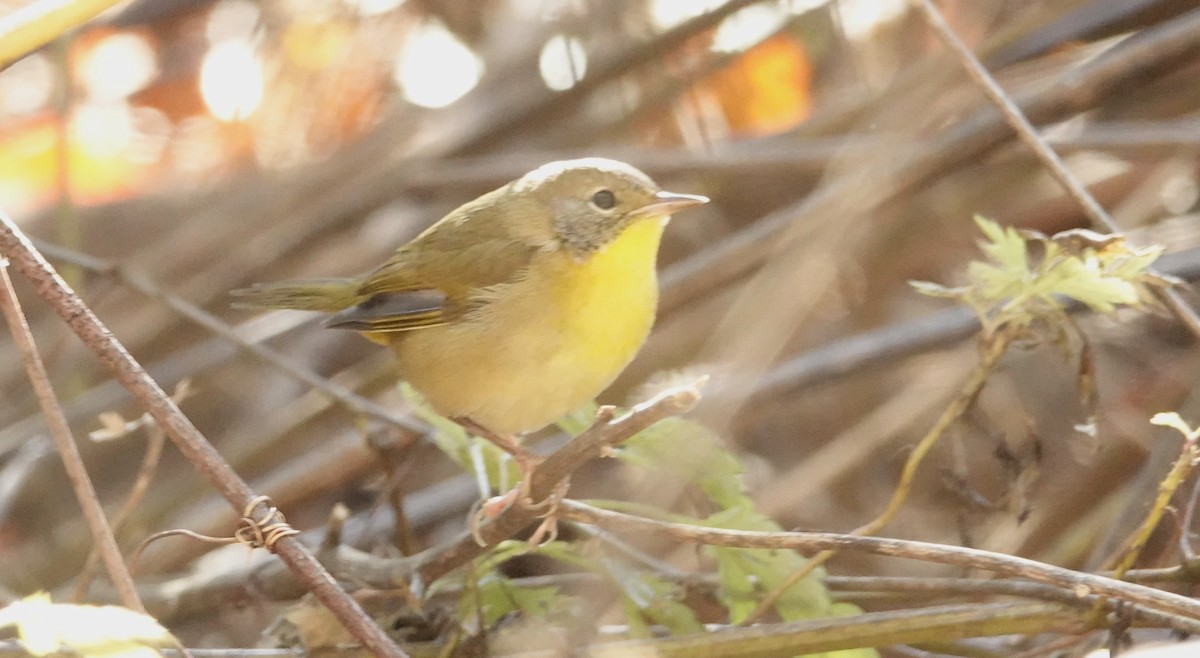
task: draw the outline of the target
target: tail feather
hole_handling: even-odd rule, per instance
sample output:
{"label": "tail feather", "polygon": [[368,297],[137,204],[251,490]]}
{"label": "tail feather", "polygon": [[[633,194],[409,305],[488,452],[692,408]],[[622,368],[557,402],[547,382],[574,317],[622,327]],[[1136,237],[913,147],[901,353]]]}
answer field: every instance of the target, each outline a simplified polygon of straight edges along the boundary
{"label": "tail feather", "polygon": [[231,291],[230,295],[236,299],[233,303],[234,308],[260,308],[306,310],[334,313],[360,302],[361,298],[357,291],[361,282],[355,279],[331,278],[324,279],[298,280],[255,284],[248,288]]}

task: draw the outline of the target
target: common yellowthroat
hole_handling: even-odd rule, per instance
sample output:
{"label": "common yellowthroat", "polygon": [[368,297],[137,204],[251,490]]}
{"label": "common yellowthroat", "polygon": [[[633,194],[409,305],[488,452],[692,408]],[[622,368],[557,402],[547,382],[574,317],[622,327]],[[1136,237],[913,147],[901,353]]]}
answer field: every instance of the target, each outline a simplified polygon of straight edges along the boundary
{"label": "common yellowthroat", "polygon": [[441,414],[498,436],[502,447],[517,455],[513,436],[545,426],[577,409],[605,389],[630,362],[647,337],[654,321],[657,298],[656,257],[660,238],[671,213],[708,202],[706,197],[664,192],[647,175],[627,164],[609,159],[589,158],[549,163],[450,212],[365,277],[290,281],[262,284],[233,292],[239,306],[321,311],[332,314],[325,323],[330,327],[355,330],[393,350],[402,376]]}

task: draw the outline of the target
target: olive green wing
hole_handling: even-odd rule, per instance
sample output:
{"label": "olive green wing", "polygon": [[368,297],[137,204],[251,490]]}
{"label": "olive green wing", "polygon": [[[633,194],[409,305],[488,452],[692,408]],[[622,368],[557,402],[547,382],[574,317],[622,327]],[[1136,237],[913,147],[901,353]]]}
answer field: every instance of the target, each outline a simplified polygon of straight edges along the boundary
{"label": "olive green wing", "polygon": [[485,287],[511,282],[522,277],[536,249],[510,236],[503,221],[496,221],[495,206],[485,203],[490,195],[485,196],[460,208],[398,250],[394,256],[363,280],[356,293],[363,301],[332,316],[326,326],[373,332],[397,332],[445,324],[459,317],[478,301],[475,293]]}

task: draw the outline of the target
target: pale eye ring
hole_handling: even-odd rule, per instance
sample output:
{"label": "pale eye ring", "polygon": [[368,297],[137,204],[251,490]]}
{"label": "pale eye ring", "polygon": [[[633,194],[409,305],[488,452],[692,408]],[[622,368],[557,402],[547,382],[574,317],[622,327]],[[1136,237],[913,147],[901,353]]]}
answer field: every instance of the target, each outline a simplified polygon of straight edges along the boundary
{"label": "pale eye ring", "polygon": [[610,210],[616,206],[616,198],[614,193],[608,189],[601,189],[592,195],[591,202],[594,206],[602,210]]}

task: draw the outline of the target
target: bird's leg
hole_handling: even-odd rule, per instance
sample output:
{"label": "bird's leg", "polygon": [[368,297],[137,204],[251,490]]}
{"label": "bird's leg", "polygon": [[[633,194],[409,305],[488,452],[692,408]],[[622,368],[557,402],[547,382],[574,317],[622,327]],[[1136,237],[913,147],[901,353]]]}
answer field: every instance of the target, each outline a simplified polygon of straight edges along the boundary
{"label": "bird's leg", "polygon": [[520,445],[515,436],[498,434],[469,418],[457,417],[453,420],[475,435],[492,443],[506,452],[513,458],[521,477],[519,486],[506,494],[488,501],[483,511],[486,515],[489,509],[495,511],[489,515],[493,516],[514,502],[520,502],[533,510],[545,506],[546,502],[536,503],[532,500],[531,486],[533,474],[537,466],[543,461],[542,457],[527,450]]}
{"label": "bird's leg", "polygon": [[523,448],[518,442],[516,437],[511,435],[502,435],[492,431],[469,418],[463,417],[457,417],[452,419],[473,434],[492,443],[510,455],[516,464],[521,475],[521,492],[524,498],[529,498],[529,488],[533,473],[537,466],[542,462],[543,458]]}
{"label": "bird's leg", "polygon": [[509,454],[516,464],[521,475],[520,484],[506,493],[484,501],[478,512],[474,514],[470,526],[472,534],[480,545],[486,545],[479,532],[482,520],[495,518],[514,503],[519,504],[526,509],[541,512],[539,516],[543,520],[529,540],[532,546],[554,540],[557,535],[557,523],[555,513],[569,486],[569,482],[565,480],[558,484],[549,497],[542,501],[533,501],[531,489],[533,474],[537,466],[543,461],[542,457],[532,453],[519,445],[515,437],[500,435],[468,418],[453,419],[473,434],[489,441]]}

